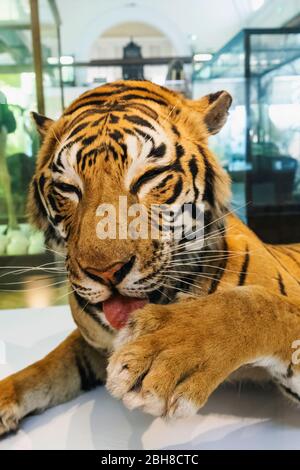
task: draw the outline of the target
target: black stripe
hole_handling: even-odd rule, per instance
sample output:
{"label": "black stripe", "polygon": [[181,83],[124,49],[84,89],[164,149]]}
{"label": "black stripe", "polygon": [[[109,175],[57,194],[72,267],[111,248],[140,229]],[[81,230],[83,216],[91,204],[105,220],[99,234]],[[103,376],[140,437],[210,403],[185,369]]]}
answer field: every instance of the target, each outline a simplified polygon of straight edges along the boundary
{"label": "black stripe", "polygon": [[145,172],[142,176],[140,176],[137,180],[131,187],[130,192],[133,194],[137,194],[142,185],[159,175],[160,175],[165,172],[173,170],[172,169],[172,165],[165,165],[165,166],[154,168]]}
{"label": "black stripe", "polygon": [[193,180],[194,196],[195,201],[197,200],[199,195],[199,191],[196,185],[196,179],[198,172],[198,168],[196,158],[194,154],[189,162],[189,168],[192,175]]}
{"label": "black stripe", "polygon": [[106,120],[107,116],[103,115],[102,117],[94,121],[91,125],[91,127],[98,127],[100,123],[104,120]]}
{"label": "black stripe", "polygon": [[239,278],[238,285],[240,286],[244,285],[246,279],[247,273],[248,268],[250,259],[248,248],[248,245],[246,248],[246,252],[241,269],[240,273],[239,274]]}
{"label": "black stripe", "polygon": [[[87,101],[79,103],[79,104],[65,113],[63,114],[66,116],[72,114],[78,110],[85,107],[90,106],[99,106],[103,103],[102,102],[101,100],[90,100],[92,101]],[[108,112],[108,110],[105,111]]]}
{"label": "black stripe", "polygon": [[82,297],[75,291],[74,296],[82,312],[84,312],[90,316],[93,320],[105,330],[111,332],[112,330],[107,324],[102,321],[95,311],[96,310],[102,310],[102,302],[100,302],[96,304],[92,304]]}
{"label": "black stripe", "polygon": [[119,122],[119,117],[113,114],[110,114],[109,121],[110,119],[110,123],[115,124]]}
{"label": "black stripe", "polygon": [[[220,267],[223,268],[218,270],[217,276],[212,282],[209,289],[208,294],[211,294],[215,292],[223,276],[224,275],[228,260],[227,255],[223,260]],[[224,241],[223,250],[226,252],[228,250],[228,246],[226,241],[224,237]]]}
{"label": "black stripe", "polygon": [[205,151],[203,147],[199,145],[198,144],[198,148],[203,158],[205,169],[205,175],[204,179],[205,183],[205,187],[203,196],[203,200],[206,201],[213,207],[215,206],[214,183],[215,179],[215,174],[213,169],[209,161]]}
{"label": "black stripe", "polygon": [[51,207],[54,211],[59,212],[59,208],[57,206],[56,201],[52,195],[50,195],[52,194],[48,195],[48,201]]}
{"label": "black stripe", "polygon": [[58,173],[63,174],[63,169],[58,167],[56,163],[54,162],[52,162],[51,165],[51,171],[54,172]]}
{"label": "black stripe", "polygon": [[180,134],[177,127],[173,124],[172,127],[172,131],[174,132],[176,136],[180,137]]}
{"label": "black stripe", "polygon": [[154,189],[158,190],[164,188],[166,184],[169,180],[173,178],[173,177],[172,173],[171,175],[167,175]]}
{"label": "black stripe", "polygon": [[287,296],[286,290],[285,287],[283,280],[283,279],[280,273],[278,273],[278,278],[277,278],[279,286],[280,292],[282,295]]}
{"label": "black stripe", "polygon": [[58,244],[64,244],[63,239],[60,237],[58,237],[57,233],[53,226],[49,224],[48,228],[44,231],[45,237],[45,244],[47,245],[50,243],[48,242],[54,241]]}
{"label": "black stripe", "polygon": [[81,160],[83,151],[84,149],[81,147],[78,151],[76,157],[77,164],[79,164]]}
{"label": "black stripe", "polygon": [[134,135],[135,135],[133,130],[128,128],[127,126],[126,128],[124,127],[121,129],[123,130],[125,134]]}
{"label": "black stripe", "polygon": [[82,159],[81,166],[81,171],[83,172],[85,168],[86,164],[86,163],[88,156],[89,155],[85,154]]}
{"label": "black stripe", "polygon": [[154,120],[158,120],[158,116],[157,112],[152,109],[151,107],[146,104],[142,103],[131,103],[130,106],[131,109],[136,109],[141,112],[145,114],[150,118]]}
{"label": "black stripe", "polygon": [[175,202],[181,193],[182,192],[183,184],[182,178],[183,177],[179,176],[178,180],[175,185],[172,196],[167,199],[164,203],[167,204],[171,204]]}
{"label": "black stripe", "polygon": [[169,106],[169,103],[166,101],[162,99],[157,99],[157,98],[140,95],[131,93],[132,94],[127,94],[122,96],[123,99],[126,98],[126,100],[133,100],[137,99],[141,100],[150,101],[163,106]]}
{"label": "black stripe", "polygon": [[[96,108],[91,108],[93,109],[88,109],[81,112],[82,113],[77,114],[77,116],[72,119],[70,123],[68,123],[68,128],[66,128],[71,130],[74,125],[78,125],[76,124],[84,119],[84,118],[89,116],[90,115],[94,116],[94,117],[98,115],[102,115],[99,119],[101,120],[106,116],[103,116],[103,111],[102,109]],[[90,121],[86,124],[89,124],[94,121]]]}
{"label": "black stripe", "polygon": [[65,169],[62,163],[61,158],[63,152],[68,146],[66,145],[64,146],[63,146],[59,152],[57,157],[56,164],[59,168],[60,166],[62,170],[66,170]]}
{"label": "black stripe", "polygon": [[69,193],[75,193],[80,201],[81,197],[82,199],[82,194],[80,190],[80,189],[73,185],[66,183],[54,181],[52,184],[53,184],[53,186],[61,191]]}
{"label": "black stripe", "polygon": [[139,116],[125,114],[124,119],[136,125],[137,125],[150,128],[151,129],[155,130],[154,126],[146,120]]}
{"label": "black stripe", "polygon": [[95,373],[91,365],[88,360],[84,355],[82,352],[81,355],[76,355],[75,358],[76,364],[80,378],[81,386],[81,390],[85,391],[89,391],[97,386],[101,385],[104,383],[99,379],[97,378]]}
{"label": "black stripe", "polygon": [[91,144],[97,139],[98,135],[99,134],[94,134],[96,135],[92,135],[87,137],[83,139],[82,140],[82,145],[87,146]]}
{"label": "black stripe", "polygon": [[89,91],[81,95],[78,99],[79,100],[87,99],[92,98],[105,98],[109,97],[113,95],[119,94],[122,92],[119,90],[112,90],[110,91]]}
{"label": "black stripe", "polygon": [[166,145],[163,143],[161,143],[158,147],[154,147],[151,151],[148,157],[148,158],[152,157],[153,158],[161,158],[165,155],[166,151]]}
{"label": "black stripe", "polygon": [[290,363],[287,370],[286,377],[288,378],[292,378],[294,374],[293,369],[293,365],[294,364]]}
{"label": "black stripe", "polygon": [[[144,93],[148,93],[152,99],[164,100],[164,103],[168,104],[163,95],[160,94],[143,86],[133,86],[133,87],[125,85],[121,85],[118,87],[111,85],[111,88],[118,88],[117,90],[105,91],[97,91],[87,92],[78,99],[93,98],[97,97],[102,98],[110,97],[112,95],[120,95],[120,99],[126,97],[127,99],[130,95],[127,93],[138,92],[143,92],[143,95],[135,95],[135,97],[144,98]],[[165,91],[171,94],[166,88]]]}
{"label": "black stripe", "polygon": [[133,266],[136,258],[136,256],[132,256],[130,260],[122,266],[123,267],[114,274],[114,279],[117,284],[119,284],[126,276],[129,273]]}
{"label": "black stripe", "polygon": [[32,183],[33,185],[33,194],[35,202],[39,212],[45,217],[47,217],[47,212],[45,208],[41,198],[40,195],[37,182],[34,178]]}
{"label": "black stripe", "polygon": [[99,146],[101,147],[93,148],[84,154],[83,156],[87,158],[94,156],[94,157],[106,150],[107,149],[103,146]]}
{"label": "black stripe", "polygon": [[154,140],[152,136],[151,136],[147,133],[146,133],[142,130],[138,128],[134,127],[134,131],[137,133],[146,140],[148,141],[148,140],[152,142],[154,145]]}
{"label": "black stripe", "polygon": [[[150,95],[159,99],[165,100],[165,97],[159,93],[153,90],[146,88],[147,87],[136,85],[138,86],[130,87],[126,87],[128,88],[120,93],[124,93],[130,91],[139,91],[150,94]],[[169,89],[164,88],[164,91],[168,93],[168,94],[172,94]],[[143,83],[142,81],[141,83]],[[142,96],[144,96],[143,94]]]}
{"label": "black stripe", "polygon": [[176,147],[175,145],[176,151],[176,159],[179,160],[180,160],[180,159],[184,154],[185,153],[184,149],[181,144],[176,143]]}
{"label": "black stripe", "polygon": [[110,138],[116,142],[117,143],[123,138],[123,134],[118,130],[114,130],[113,132],[109,133]]}
{"label": "black stripe", "polygon": [[40,190],[44,197],[44,188],[46,181],[46,179],[44,175],[45,174],[41,174],[40,178],[39,179],[39,186]]}
{"label": "black stripe", "polygon": [[56,217],[50,217],[50,219],[51,223],[55,226],[59,224],[64,218],[62,215],[57,214],[57,215],[54,216]]}
{"label": "black stripe", "polygon": [[71,147],[73,147],[73,145],[81,141],[81,137],[78,137],[71,142],[64,145],[60,150],[57,157],[56,162],[56,163],[64,169],[65,169],[61,161],[61,157],[63,152],[67,149],[68,150],[70,150]]}
{"label": "black stripe", "polygon": [[148,295],[148,298],[150,303],[154,303],[155,304],[160,303],[160,300],[162,296],[162,292],[157,290],[153,290],[155,291],[151,291]]}
{"label": "black stripe", "polygon": [[285,390],[285,392],[294,398],[298,401],[300,401],[300,396],[295,392],[288,387],[282,384],[279,384],[280,387]]}
{"label": "black stripe", "polygon": [[87,122],[79,124],[74,130],[73,128],[73,131],[68,135],[67,139],[69,139],[73,137],[77,134],[82,130],[86,128],[88,124],[89,123],[85,123]]}
{"label": "black stripe", "polygon": [[[90,100],[88,99],[96,97],[96,93],[90,95],[85,97],[81,97],[81,99],[87,98],[88,101],[78,102],[78,104],[74,103],[74,107],[72,107],[63,114],[66,116],[72,114],[82,108],[89,106],[97,106],[104,105],[104,100],[100,98],[104,98],[112,94],[108,93],[99,95],[99,99],[97,100],[94,99]],[[150,96],[141,95],[137,94],[129,93],[120,95],[120,100],[137,100],[135,99],[141,100],[150,101],[163,106],[169,106],[169,103],[165,100],[157,98]],[[114,110],[120,110],[124,109],[124,105],[117,104],[113,103],[109,103]],[[104,111],[108,112],[107,106]]]}
{"label": "black stripe", "polygon": [[111,152],[112,155],[114,160],[117,161],[118,159],[118,154],[114,147],[111,145],[110,144],[107,148],[109,152]]}

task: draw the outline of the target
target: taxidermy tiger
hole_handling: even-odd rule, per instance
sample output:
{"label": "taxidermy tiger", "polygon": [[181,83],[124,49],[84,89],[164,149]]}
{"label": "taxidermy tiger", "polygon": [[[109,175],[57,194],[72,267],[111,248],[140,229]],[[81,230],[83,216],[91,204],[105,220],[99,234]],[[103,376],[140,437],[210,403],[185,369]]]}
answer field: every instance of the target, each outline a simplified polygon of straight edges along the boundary
{"label": "taxidermy tiger", "polygon": [[[131,409],[137,408],[156,416],[179,418],[196,413],[220,383],[240,373],[246,375],[255,369],[264,370],[289,398],[300,403],[300,365],[295,349],[300,336],[300,244],[273,246],[265,244],[229,210],[230,179],[208,147],[208,137],[218,132],[225,123],[232,100],[228,92],[220,91],[194,101],[147,81],[118,81],[86,92],[70,105],[56,122],[33,112],[33,116],[43,140],[29,196],[29,213],[34,224],[44,232],[48,246],[65,253],[65,263],[72,291],[70,305],[77,328],[68,338],[46,357],[0,382],[0,434],[15,430],[25,416],[71,399],[83,391],[105,382],[109,392]],[[192,241],[111,237],[99,239],[96,228],[98,204],[119,205],[120,196],[126,196],[129,204],[141,203],[149,208],[152,204],[202,204],[204,208],[204,237],[201,249],[191,249]]]}

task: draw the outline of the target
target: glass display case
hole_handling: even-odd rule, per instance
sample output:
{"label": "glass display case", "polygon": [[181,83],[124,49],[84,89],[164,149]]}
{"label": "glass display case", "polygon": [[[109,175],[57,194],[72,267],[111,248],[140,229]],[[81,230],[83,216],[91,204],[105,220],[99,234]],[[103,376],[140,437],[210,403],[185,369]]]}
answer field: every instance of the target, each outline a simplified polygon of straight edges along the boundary
{"label": "glass display case", "polygon": [[229,121],[220,134],[212,138],[213,147],[230,174],[233,184],[234,207],[247,221],[250,227],[267,242],[283,243],[300,241],[300,59],[300,29],[247,29],[242,31],[214,56],[210,62],[195,69],[193,76],[193,91],[194,97],[221,89],[225,89],[231,93],[234,99]]}
{"label": "glass display case", "polygon": [[[43,0],[1,0],[0,19],[0,241],[1,291],[5,290],[3,282],[10,286],[7,291],[11,290],[13,281],[17,284],[21,278],[14,276],[4,276],[6,268],[10,266],[22,266],[26,269],[52,261],[54,256],[47,252],[44,247],[42,234],[35,231],[27,224],[26,203],[29,184],[34,171],[36,157],[40,142],[30,118],[30,111],[34,110],[55,117],[62,112],[62,99],[59,67],[48,64],[47,57],[59,57],[59,26],[55,2]],[[1,299],[6,295],[2,291]]]}

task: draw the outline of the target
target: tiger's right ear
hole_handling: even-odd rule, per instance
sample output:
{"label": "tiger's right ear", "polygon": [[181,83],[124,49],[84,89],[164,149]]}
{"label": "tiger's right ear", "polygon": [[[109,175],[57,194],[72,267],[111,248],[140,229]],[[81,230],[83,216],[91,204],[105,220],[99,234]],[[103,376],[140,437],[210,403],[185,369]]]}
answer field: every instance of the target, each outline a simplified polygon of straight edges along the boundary
{"label": "tiger's right ear", "polygon": [[35,112],[30,112],[31,116],[35,124],[37,130],[42,138],[43,139],[51,126],[54,122],[55,121],[43,115],[39,114]]}

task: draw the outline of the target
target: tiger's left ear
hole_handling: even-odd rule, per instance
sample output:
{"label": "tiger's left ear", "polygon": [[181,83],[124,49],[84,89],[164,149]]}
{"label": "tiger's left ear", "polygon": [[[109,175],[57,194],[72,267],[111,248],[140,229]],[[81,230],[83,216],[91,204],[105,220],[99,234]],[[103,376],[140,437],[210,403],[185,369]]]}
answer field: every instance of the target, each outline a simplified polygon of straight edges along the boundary
{"label": "tiger's left ear", "polygon": [[232,103],[232,98],[230,94],[223,90],[205,96],[199,100],[193,102],[196,108],[203,116],[203,121],[207,128],[208,132],[212,135],[218,133],[222,128],[227,121],[228,113],[230,107]]}
{"label": "tiger's left ear", "polygon": [[31,116],[36,126],[37,130],[42,138],[43,139],[51,126],[54,122],[55,121],[41,114],[39,114],[35,112],[30,112]]}

